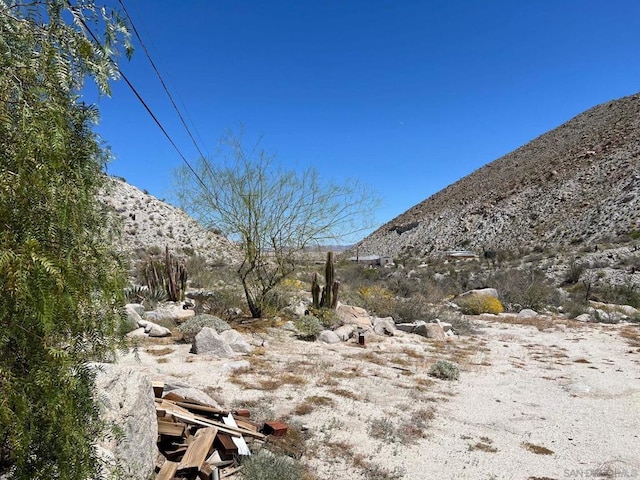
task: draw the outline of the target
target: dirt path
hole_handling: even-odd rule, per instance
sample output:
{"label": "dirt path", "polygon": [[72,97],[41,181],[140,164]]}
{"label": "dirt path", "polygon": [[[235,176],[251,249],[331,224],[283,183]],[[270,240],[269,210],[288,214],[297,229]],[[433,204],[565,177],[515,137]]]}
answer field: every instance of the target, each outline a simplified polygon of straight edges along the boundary
{"label": "dirt path", "polygon": [[576,329],[542,331],[529,327],[485,322],[479,336],[487,339],[490,352],[486,353],[490,368],[466,373],[460,381],[455,397],[441,409],[433,426],[433,437],[423,442],[413,462],[406,465],[408,479],[511,479],[640,478],[640,349],[631,347],[621,336],[619,326],[591,325]]}

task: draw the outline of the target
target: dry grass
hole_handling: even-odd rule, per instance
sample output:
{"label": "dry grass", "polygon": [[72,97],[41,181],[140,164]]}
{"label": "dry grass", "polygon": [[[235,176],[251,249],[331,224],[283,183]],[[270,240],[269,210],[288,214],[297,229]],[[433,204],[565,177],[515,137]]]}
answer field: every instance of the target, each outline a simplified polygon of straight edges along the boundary
{"label": "dry grass", "polygon": [[172,353],[176,350],[175,349],[170,347],[166,347],[162,348],[148,348],[144,351],[147,353],[154,356],[162,356],[167,355]]}
{"label": "dry grass", "polygon": [[361,400],[362,397],[358,394],[346,389],[340,388],[329,388],[328,392],[338,396],[343,396],[341,397],[349,398],[356,401]]}
{"label": "dry grass", "polygon": [[420,377],[414,379],[414,384],[413,388],[416,390],[420,392],[430,391],[432,388],[437,382],[434,380],[430,378],[420,378]]}
{"label": "dry grass", "polygon": [[469,451],[477,451],[475,450],[483,451],[489,453],[495,453],[499,450],[491,444],[493,444],[493,440],[487,437],[482,436],[484,437],[480,437],[479,441],[474,444],[470,444],[468,448]]}
{"label": "dry grass", "polygon": [[620,335],[628,342],[630,346],[634,347],[640,347],[640,328],[636,326],[624,326],[620,331]]}
{"label": "dry grass", "polygon": [[306,415],[310,413],[319,407],[333,406],[335,404],[334,400],[329,397],[323,396],[312,396],[310,397],[306,397],[304,401],[296,406],[293,411],[294,414],[299,415]]}
{"label": "dry grass", "polygon": [[536,454],[541,455],[551,455],[555,453],[551,450],[545,447],[537,445],[528,442],[524,442],[521,444],[522,448],[526,449]]}

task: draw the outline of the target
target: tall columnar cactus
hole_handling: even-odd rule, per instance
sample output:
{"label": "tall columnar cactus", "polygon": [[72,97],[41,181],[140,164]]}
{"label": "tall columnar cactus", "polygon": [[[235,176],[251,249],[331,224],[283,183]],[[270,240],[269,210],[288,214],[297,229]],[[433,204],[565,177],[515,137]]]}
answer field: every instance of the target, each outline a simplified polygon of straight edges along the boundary
{"label": "tall columnar cactus", "polygon": [[338,294],[340,282],[335,280],[335,269],[334,256],[333,252],[328,252],[326,265],[325,268],[325,286],[321,288],[319,284],[319,277],[317,273],[313,274],[311,291],[312,295],[312,305],[314,309],[323,308],[330,308],[335,309],[338,301]]}
{"label": "tall columnar cactus", "polygon": [[169,301],[180,301],[184,299],[184,293],[186,288],[187,276],[187,270],[183,263],[179,263],[177,259],[170,253],[167,245],[165,252],[164,265],[153,259],[149,259],[144,269],[146,285],[152,290],[162,289],[166,291]]}

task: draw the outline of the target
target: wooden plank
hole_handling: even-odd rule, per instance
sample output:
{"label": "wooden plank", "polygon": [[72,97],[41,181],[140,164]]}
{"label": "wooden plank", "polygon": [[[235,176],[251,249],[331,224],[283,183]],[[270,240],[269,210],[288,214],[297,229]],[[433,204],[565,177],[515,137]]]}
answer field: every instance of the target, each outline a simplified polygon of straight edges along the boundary
{"label": "wooden plank", "polygon": [[191,411],[195,411],[211,413],[224,415],[228,413],[227,411],[205,405],[188,402],[171,400],[173,403],[184,408]]}
{"label": "wooden plank", "polygon": [[210,427],[199,430],[196,434],[193,441],[188,447],[183,458],[178,466],[177,471],[179,474],[188,473],[195,473],[200,470],[206,459],[212,446],[218,432],[218,429],[214,427]]}
{"label": "wooden plank", "polygon": [[152,386],[154,393],[154,397],[157,398],[162,398],[162,395],[164,387],[164,382],[162,381],[152,381]]}
{"label": "wooden plank", "polygon": [[237,418],[235,418],[236,424],[241,428],[252,431],[257,432],[259,428],[259,426],[252,423],[241,420]]}
{"label": "wooden plank", "polygon": [[230,435],[223,433],[218,433],[216,439],[215,444],[219,447],[218,450],[221,455],[225,457],[231,457],[238,453],[238,448]]}
{"label": "wooden plank", "polygon": [[220,422],[188,412],[184,413],[179,411],[168,410],[167,412],[177,418],[193,424],[207,427],[212,426],[218,427],[220,431],[237,436],[246,435],[261,439],[265,438],[265,435],[260,433],[238,427],[236,428],[227,426],[222,422]]}
{"label": "wooden plank", "polygon": [[180,437],[184,436],[185,432],[186,425],[180,422],[176,422],[158,421],[158,434],[176,437]]}
{"label": "wooden plank", "polygon": [[215,469],[217,472],[217,468],[206,462],[202,465],[202,466],[198,473],[198,478],[201,480],[212,480],[214,476],[213,473]]}
{"label": "wooden plank", "polygon": [[178,462],[165,461],[165,462],[155,478],[155,480],[173,480],[177,470],[178,466]]}

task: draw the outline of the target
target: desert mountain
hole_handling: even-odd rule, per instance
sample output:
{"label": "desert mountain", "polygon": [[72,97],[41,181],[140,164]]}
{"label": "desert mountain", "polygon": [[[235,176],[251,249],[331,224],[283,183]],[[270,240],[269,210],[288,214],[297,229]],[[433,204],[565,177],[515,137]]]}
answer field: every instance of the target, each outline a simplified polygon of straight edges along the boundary
{"label": "desert mountain", "polygon": [[118,241],[123,250],[131,252],[139,252],[162,249],[166,246],[174,253],[187,256],[198,255],[213,263],[228,264],[234,263],[239,257],[238,249],[234,244],[224,237],[204,228],[182,210],[166,203],[131,185],[119,178],[111,177],[106,190],[102,195],[102,202],[113,207],[122,220],[122,228]]}
{"label": "desert mountain", "polygon": [[635,237],[640,227],[640,93],[594,107],[510,153],[486,165],[430,197],[378,229],[359,244],[360,252],[392,256],[407,255],[419,257],[441,251],[456,249],[490,250],[523,248],[527,249],[592,245],[602,242],[626,240],[630,234]]}

